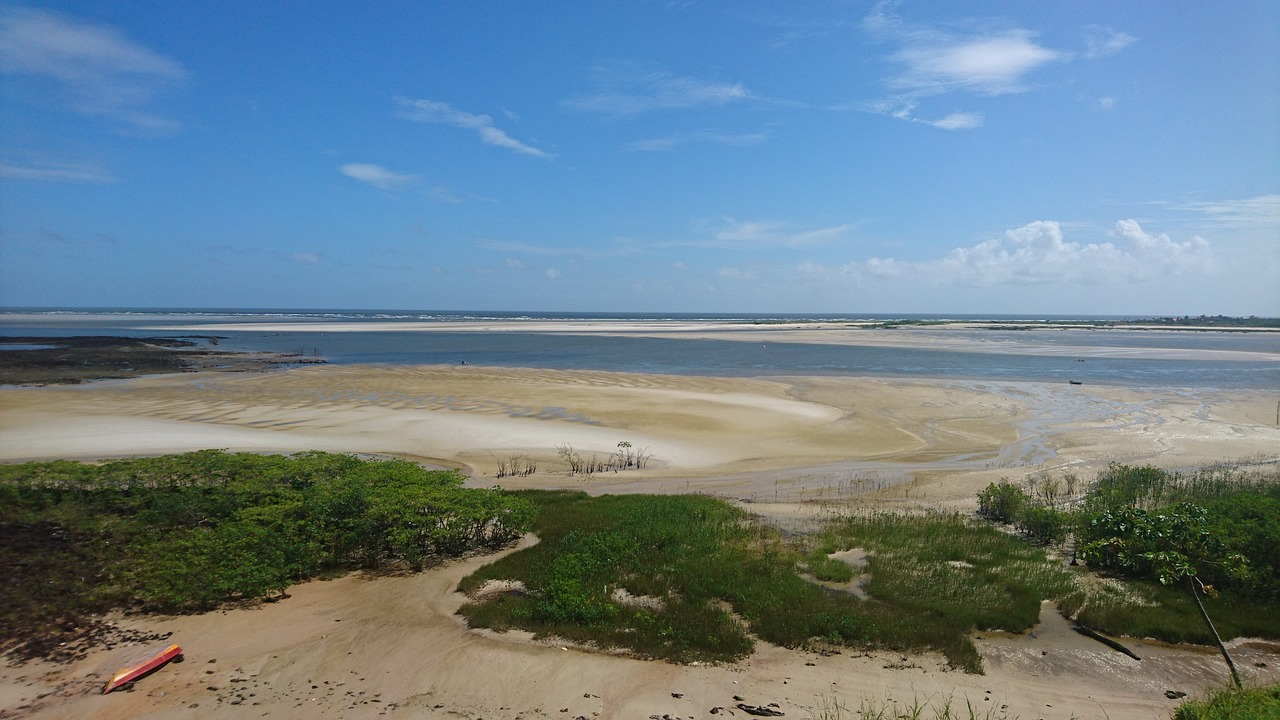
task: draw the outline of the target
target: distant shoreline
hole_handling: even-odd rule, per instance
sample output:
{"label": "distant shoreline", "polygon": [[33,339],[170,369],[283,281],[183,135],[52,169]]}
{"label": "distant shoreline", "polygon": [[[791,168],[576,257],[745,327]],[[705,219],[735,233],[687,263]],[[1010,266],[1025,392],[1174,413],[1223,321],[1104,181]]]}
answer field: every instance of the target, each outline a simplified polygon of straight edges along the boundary
{"label": "distant shoreline", "polygon": [[90,308],[12,307],[0,309],[0,327],[11,321],[22,322],[37,318],[59,318],[72,321],[78,317],[98,319],[110,318],[133,319],[159,316],[238,320],[253,318],[272,318],[317,321],[357,320],[364,321],[424,321],[449,322],[524,321],[643,322],[647,321],[702,322],[733,325],[741,324],[845,323],[863,326],[934,325],[972,324],[992,328],[999,325],[1038,327],[1140,328],[1145,327],[1182,330],[1247,330],[1280,331],[1280,317],[1205,315],[1194,316],[982,313],[778,313],[535,311],[434,311],[266,308]]}

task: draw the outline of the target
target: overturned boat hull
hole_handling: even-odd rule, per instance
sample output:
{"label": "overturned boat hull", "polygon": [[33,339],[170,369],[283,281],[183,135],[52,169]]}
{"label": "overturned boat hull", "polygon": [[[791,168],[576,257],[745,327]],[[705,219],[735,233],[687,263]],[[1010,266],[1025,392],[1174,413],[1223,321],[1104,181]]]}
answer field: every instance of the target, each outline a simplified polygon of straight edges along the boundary
{"label": "overturned boat hull", "polygon": [[140,678],[170,662],[182,662],[182,650],[179,645],[173,644],[163,649],[145,656],[123,667],[115,673],[102,690],[103,695],[108,693]]}

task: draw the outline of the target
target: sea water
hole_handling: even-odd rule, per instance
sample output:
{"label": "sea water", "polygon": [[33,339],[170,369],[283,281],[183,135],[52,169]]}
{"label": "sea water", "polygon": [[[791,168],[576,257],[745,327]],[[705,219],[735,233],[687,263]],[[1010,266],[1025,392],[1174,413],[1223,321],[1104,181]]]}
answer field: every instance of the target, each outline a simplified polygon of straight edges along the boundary
{"label": "sea water", "polygon": [[[675,321],[720,324],[766,323],[788,328],[804,322],[848,322],[872,320],[993,320],[1026,323],[1069,320],[1095,321],[1125,319],[1118,317],[861,315],[838,316],[665,314],[400,312],[252,310],[108,310],[26,309],[0,312],[0,335],[38,337],[93,334],[145,336],[217,335],[219,348],[290,353],[321,358],[331,363],[454,364],[694,375],[741,376],[830,375],[1091,383],[1137,387],[1181,387],[1280,391],[1280,363],[1269,361],[1119,357],[1096,351],[1084,359],[1054,348],[1077,346],[1117,350],[1134,349],[1222,350],[1280,354],[1280,333],[1107,330],[1066,330],[1051,326],[1028,330],[966,329],[964,337],[982,340],[983,352],[926,348],[563,334],[547,332],[405,331],[387,329],[390,322],[514,322],[543,320],[612,321]],[[287,331],[200,331],[201,325],[290,323]],[[370,331],[328,332],[323,323],[368,324]],[[191,328],[181,333],[154,328],[175,326]],[[1044,352],[1026,352],[1027,345],[1045,348]],[[316,330],[296,330],[312,322]]]}

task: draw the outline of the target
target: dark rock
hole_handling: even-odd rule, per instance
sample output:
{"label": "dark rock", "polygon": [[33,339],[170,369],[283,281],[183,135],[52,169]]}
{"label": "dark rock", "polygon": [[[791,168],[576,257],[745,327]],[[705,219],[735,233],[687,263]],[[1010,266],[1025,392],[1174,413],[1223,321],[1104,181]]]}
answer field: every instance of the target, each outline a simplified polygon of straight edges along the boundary
{"label": "dark rock", "polygon": [[754,706],[743,703],[739,703],[737,707],[750,715],[757,716],[772,717],[783,716],[785,713],[767,706]]}

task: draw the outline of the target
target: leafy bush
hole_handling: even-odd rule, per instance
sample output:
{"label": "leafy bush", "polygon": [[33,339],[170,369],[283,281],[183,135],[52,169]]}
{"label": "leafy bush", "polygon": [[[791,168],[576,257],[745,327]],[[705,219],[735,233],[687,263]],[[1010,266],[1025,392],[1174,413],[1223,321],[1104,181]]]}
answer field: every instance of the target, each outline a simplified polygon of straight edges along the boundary
{"label": "leafy bush", "polygon": [[1068,534],[1070,522],[1070,513],[1047,507],[1035,505],[1024,508],[1017,517],[1015,524],[1020,534],[1031,542],[1042,545],[1050,545],[1063,542]]}
{"label": "leafy bush", "polygon": [[1021,488],[1006,479],[1001,479],[1000,483],[991,483],[978,494],[979,507],[978,511],[979,515],[991,521],[1003,523],[1011,523],[1015,521],[1024,507],[1030,503],[1030,497]]}
{"label": "leafy bush", "polygon": [[[76,588],[54,600],[37,593],[0,593],[0,646],[11,647],[16,638],[58,630],[56,619],[116,606],[136,606],[167,611],[207,609],[228,600],[261,598],[325,570],[403,564],[419,567],[432,560],[505,544],[521,536],[532,523],[534,505],[500,491],[462,488],[464,477],[455,471],[428,471],[406,460],[367,461],[348,455],[306,453],[289,457],[203,451],[181,455],[115,461],[94,465],[61,461],[0,466],[0,535],[31,544],[22,555],[43,558],[40,566],[14,557],[12,587],[29,587],[37,576],[44,586]],[[55,615],[40,609],[45,604],[59,608]]]}

